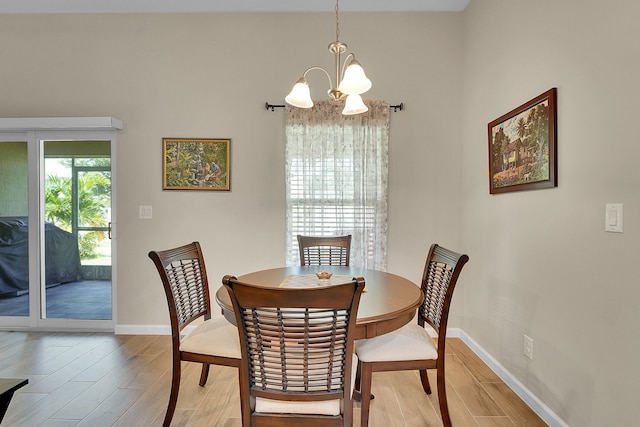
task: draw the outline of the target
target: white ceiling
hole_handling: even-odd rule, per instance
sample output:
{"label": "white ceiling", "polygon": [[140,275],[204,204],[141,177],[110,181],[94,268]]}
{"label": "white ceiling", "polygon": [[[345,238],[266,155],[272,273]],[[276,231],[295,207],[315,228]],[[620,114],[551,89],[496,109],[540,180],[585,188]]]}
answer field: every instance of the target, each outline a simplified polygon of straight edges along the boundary
{"label": "white ceiling", "polygon": [[[333,12],[336,4],[331,0],[0,0],[0,13],[135,13],[156,12],[161,13],[184,12]],[[404,11],[461,11],[465,9],[470,0],[341,0],[339,7],[340,11],[362,11],[381,12]]]}

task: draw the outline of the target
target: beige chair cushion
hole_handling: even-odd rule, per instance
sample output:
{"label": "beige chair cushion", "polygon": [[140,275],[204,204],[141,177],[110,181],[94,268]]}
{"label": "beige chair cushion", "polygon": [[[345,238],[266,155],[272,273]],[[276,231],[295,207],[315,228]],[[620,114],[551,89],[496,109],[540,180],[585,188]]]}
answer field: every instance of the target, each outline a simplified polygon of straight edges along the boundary
{"label": "beige chair cushion", "polygon": [[355,345],[355,349],[359,359],[363,362],[390,361],[417,360],[433,360],[437,359],[437,348],[433,340],[424,328],[415,323],[410,323],[395,331],[369,339],[356,340]]}
{"label": "beige chair cushion", "polygon": [[[305,414],[331,415],[333,416],[340,415],[342,404],[341,399],[337,399],[324,401],[308,402],[291,402],[276,400],[261,398],[256,398],[255,411],[263,413],[282,413]],[[353,393],[356,376],[356,369],[358,362],[357,356],[354,353],[352,361],[351,389]]]}
{"label": "beige chair cushion", "polygon": [[238,329],[224,318],[214,318],[204,322],[196,327],[189,335],[182,339],[180,346],[180,351],[205,354],[217,356],[241,359]]}

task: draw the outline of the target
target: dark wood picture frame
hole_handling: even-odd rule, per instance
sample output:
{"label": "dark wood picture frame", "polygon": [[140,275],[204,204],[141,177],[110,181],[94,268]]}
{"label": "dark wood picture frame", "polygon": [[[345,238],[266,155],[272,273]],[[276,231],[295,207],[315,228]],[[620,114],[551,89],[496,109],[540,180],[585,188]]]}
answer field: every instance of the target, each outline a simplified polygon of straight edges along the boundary
{"label": "dark wood picture frame", "polygon": [[489,166],[490,194],[555,187],[557,186],[557,111],[556,106],[557,88],[552,88],[488,124]]}
{"label": "dark wood picture frame", "polygon": [[230,191],[230,139],[215,139],[163,138],[163,190]]}

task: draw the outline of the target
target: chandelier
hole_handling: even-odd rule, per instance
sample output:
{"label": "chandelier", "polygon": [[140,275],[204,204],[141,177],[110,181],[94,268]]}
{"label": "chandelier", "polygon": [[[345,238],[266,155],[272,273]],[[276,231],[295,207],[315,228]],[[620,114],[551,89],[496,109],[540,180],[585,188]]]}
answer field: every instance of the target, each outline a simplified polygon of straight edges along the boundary
{"label": "chandelier", "polygon": [[310,108],[314,105],[310,95],[310,90],[306,78],[307,74],[313,70],[321,70],[327,76],[329,83],[328,95],[335,100],[345,99],[345,106],[341,114],[350,115],[364,113],[368,110],[360,95],[370,89],[372,85],[371,81],[367,78],[362,67],[353,54],[349,52],[341,68],[341,54],[346,51],[347,45],[339,41],[339,9],[338,0],[336,0],[335,10],[336,30],[336,41],[329,44],[328,48],[335,58],[335,79],[336,85],[333,84],[330,74],[323,68],[319,66],[313,66],[307,69],[294,85],[290,93],[285,97],[285,101],[290,105],[301,108]]}

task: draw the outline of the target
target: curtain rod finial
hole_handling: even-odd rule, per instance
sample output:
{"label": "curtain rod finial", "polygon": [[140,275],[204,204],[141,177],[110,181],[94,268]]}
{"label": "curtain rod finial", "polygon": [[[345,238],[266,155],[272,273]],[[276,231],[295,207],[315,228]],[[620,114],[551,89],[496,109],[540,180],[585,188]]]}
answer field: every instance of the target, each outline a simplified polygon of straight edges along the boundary
{"label": "curtain rod finial", "polygon": [[265,109],[268,110],[275,111],[275,108],[285,108],[285,105],[280,105],[270,104],[269,102],[265,102]]}

